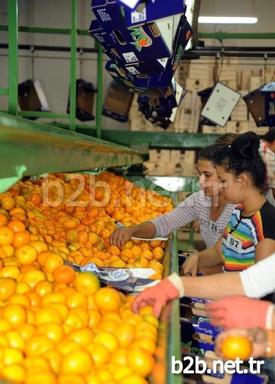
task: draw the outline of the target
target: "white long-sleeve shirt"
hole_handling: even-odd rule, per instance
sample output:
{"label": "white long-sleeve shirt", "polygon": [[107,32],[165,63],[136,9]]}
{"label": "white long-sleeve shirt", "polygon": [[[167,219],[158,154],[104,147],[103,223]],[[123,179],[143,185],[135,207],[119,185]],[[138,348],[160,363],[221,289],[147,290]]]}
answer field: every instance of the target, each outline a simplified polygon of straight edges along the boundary
{"label": "white long-sleeve shirt", "polygon": [[213,246],[221,236],[229,220],[231,214],[235,207],[233,204],[227,204],[218,219],[215,221],[210,220],[210,210],[212,203],[212,198],[206,196],[202,190],[191,195],[181,203],[175,209],[168,213],[160,216],[151,221],[154,225],[156,229],[156,236],[167,236],[176,229],[177,229],[196,220],[199,220],[200,232],[202,238],[208,248]]}
{"label": "white long-sleeve shirt", "polygon": [[270,256],[241,272],[240,271],[240,275],[244,291],[246,296],[253,298],[260,298],[265,296],[275,291],[275,253]]}

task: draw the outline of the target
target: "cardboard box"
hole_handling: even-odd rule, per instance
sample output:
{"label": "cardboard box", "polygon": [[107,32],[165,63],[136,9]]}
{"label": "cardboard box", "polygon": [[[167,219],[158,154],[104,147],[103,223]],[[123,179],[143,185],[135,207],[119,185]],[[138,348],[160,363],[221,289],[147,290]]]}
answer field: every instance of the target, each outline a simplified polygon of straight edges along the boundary
{"label": "cardboard box", "polygon": [[121,86],[115,82],[112,82],[110,86],[106,97],[104,102],[103,111],[103,115],[110,117],[121,122],[125,122],[128,121],[128,116],[134,95],[134,93],[129,91],[126,87]]}
{"label": "cardboard box", "polygon": [[[97,29],[95,36],[98,39],[104,40],[104,44],[108,53],[108,47],[111,47],[111,54],[116,56],[125,63],[131,64],[143,61],[167,57],[171,57],[173,53],[173,43],[180,24],[181,18],[177,16],[175,16],[148,24],[128,28],[123,26],[123,24],[115,25],[109,19],[105,23],[98,19],[98,20],[102,27],[101,34]],[[90,32],[94,37],[94,31]]]}
{"label": "cardboard box", "polygon": [[202,128],[202,133],[207,134],[221,134],[221,135],[226,133],[226,126],[224,127],[217,126],[213,126],[203,125]]}
{"label": "cardboard box", "polygon": [[167,5],[167,0],[147,0],[145,1],[140,1],[138,5],[134,11],[128,8],[129,7],[124,7],[124,16],[123,14],[124,24],[128,27],[133,26],[154,21],[165,18],[177,15],[181,15],[185,13],[185,1],[181,0],[174,0],[170,3],[168,8]]}
{"label": "cardboard box", "polygon": [[164,150],[158,149],[152,150],[154,149],[150,149],[149,154],[149,160],[152,162],[170,162],[170,150]]}
{"label": "cardboard box", "polygon": [[128,7],[123,5],[117,0],[93,0],[91,4],[91,8],[98,20],[104,24],[104,29],[109,28],[109,24],[119,27],[123,26],[130,27],[177,15],[184,14],[186,9],[184,0],[174,0],[167,8],[167,0],[140,0],[134,10]]}

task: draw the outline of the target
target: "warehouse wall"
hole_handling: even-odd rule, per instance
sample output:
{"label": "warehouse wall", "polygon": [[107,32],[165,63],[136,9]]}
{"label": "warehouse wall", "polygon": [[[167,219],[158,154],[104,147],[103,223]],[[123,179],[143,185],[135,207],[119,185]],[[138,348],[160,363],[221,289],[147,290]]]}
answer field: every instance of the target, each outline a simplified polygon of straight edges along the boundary
{"label": "warehouse wall", "polygon": [[[36,52],[32,54],[26,51],[20,51],[19,70],[19,82],[33,77],[40,80],[45,90],[52,111],[61,113],[65,112],[67,103],[69,82],[69,54],[65,53],[43,52]],[[233,15],[248,16],[258,15],[259,23],[255,25],[230,26],[210,25],[200,25],[199,30],[203,32],[213,32],[221,30],[228,32],[274,32],[273,16],[275,12],[275,0],[265,0],[263,5],[263,0],[230,0],[201,0],[201,15]],[[19,25],[34,26],[57,27],[65,28],[70,26],[70,0],[47,1],[41,0],[19,0]],[[69,46],[70,42],[69,36],[19,33],[19,43]],[[78,76],[90,81],[96,85],[96,54],[84,54],[81,63],[78,67]],[[78,24],[80,29],[88,29],[91,16],[90,0],[78,0]],[[2,49],[0,53],[0,86],[6,87],[8,74],[7,51]],[[224,43],[230,45],[272,45],[273,41],[266,40],[262,41],[247,41],[229,40]],[[107,128],[118,128],[127,129],[129,124],[122,124],[105,117],[102,125]],[[0,24],[7,24],[7,0],[0,0]],[[93,40],[88,37],[79,37],[79,46],[88,47],[93,47]],[[7,109],[7,97],[0,95],[0,109]],[[109,75],[104,70],[104,89],[106,93],[110,80]],[[7,33],[0,31],[0,42],[7,42]]]}
{"label": "warehouse wall", "polygon": [[[51,111],[62,113],[66,111],[69,84],[70,70],[69,53],[59,52],[36,52],[32,55],[29,51],[20,51],[19,70],[19,82],[23,81],[29,78],[39,79],[47,96]],[[71,23],[70,16],[70,1],[66,0],[51,1],[35,0],[19,0],[19,25],[31,26],[69,28]],[[34,44],[58,46],[70,46],[70,36],[41,34],[19,33],[19,44]],[[88,54],[86,53],[81,56],[82,60],[78,62],[78,76],[88,81],[91,81],[96,87],[96,54]],[[78,0],[78,27],[81,29],[88,29],[91,17],[90,4],[90,0]],[[0,49],[0,86],[7,87],[8,71],[7,51]],[[120,124],[114,120],[103,117],[103,126],[107,128],[128,129],[128,124]],[[7,24],[7,0],[0,0],[0,24]],[[79,47],[85,47],[92,48],[94,43],[93,38],[80,36],[78,40]],[[105,70],[104,73],[104,93],[106,93],[111,79]],[[7,109],[7,97],[0,95],[0,109]],[[7,42],[7,33],[0,32],[0,42]],[[87,124],[93,124],[92,121]]]}
{"label": "warehouse wall", "polygon": [[[258,17],[258,23],[249,25],[231,25],[199,24],[199,32],[216,32],[221,31],[239,33],[241,32],[250,33],[274,32],[275,0],[229,0],[201,0],[200,16],[243,16]],[[259,45],[274,46],[274,40],[235,40],[225,40],[223,45],[236,46],[244,45],[251,46]]]}

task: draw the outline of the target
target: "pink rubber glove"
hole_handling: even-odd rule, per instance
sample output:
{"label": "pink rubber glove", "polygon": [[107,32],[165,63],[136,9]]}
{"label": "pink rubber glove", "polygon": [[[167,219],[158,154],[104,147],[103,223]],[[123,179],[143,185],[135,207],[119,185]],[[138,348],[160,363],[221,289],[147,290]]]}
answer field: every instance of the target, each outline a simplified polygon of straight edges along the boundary
{"label": "pink rubber glove", "polygon": [[207,304],[206,307],[208,314],[213,325],[221,327],[225,329],[234,328],[251,328],[258,327],[270,329],[272,328],[272,315],[274,306],[269,302],[254,299],[250,299],[242,296],[233,296]]}
{"label": "pink rubber glove", "polygon": [[163,280],[158,284],[152,287],[146,289],[137,296],[134,301],[132,306],[133,310],[137,313],[142,307],[148,305],[152,305],[154,314],[157,318],[160,314],[162,309],[170,300],[184,296],[184,290],[182,282],[180,277],[175,273]]}

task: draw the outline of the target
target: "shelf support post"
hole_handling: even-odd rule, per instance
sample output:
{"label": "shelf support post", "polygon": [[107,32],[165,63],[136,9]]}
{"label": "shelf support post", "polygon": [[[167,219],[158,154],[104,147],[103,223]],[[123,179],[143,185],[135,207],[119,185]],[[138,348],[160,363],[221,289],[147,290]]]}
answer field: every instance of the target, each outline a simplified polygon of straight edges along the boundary
{"label": "shelf support post", "polygon": [[17,115],[18,95],[18,0],[8,0],[8,40],[9,44],[8,63],[8,112],[13,115]]}
{"label": "shelf support post", "polygon": [[71,24],[70,43],[71,47],[70,58],[70,129],[75,131],[76,119],[76,77],[77,55],[77,0],[71,0]]}
{"label": "shelf support post", "polygon": [[103,97],[103,67],[102,69],[103,63],[103,55],[102,48],[100,44],[97,44],[98,53],[97,58],[97,88],[96,109],[96,137],[101,139],[102,135],[102,117]]}

